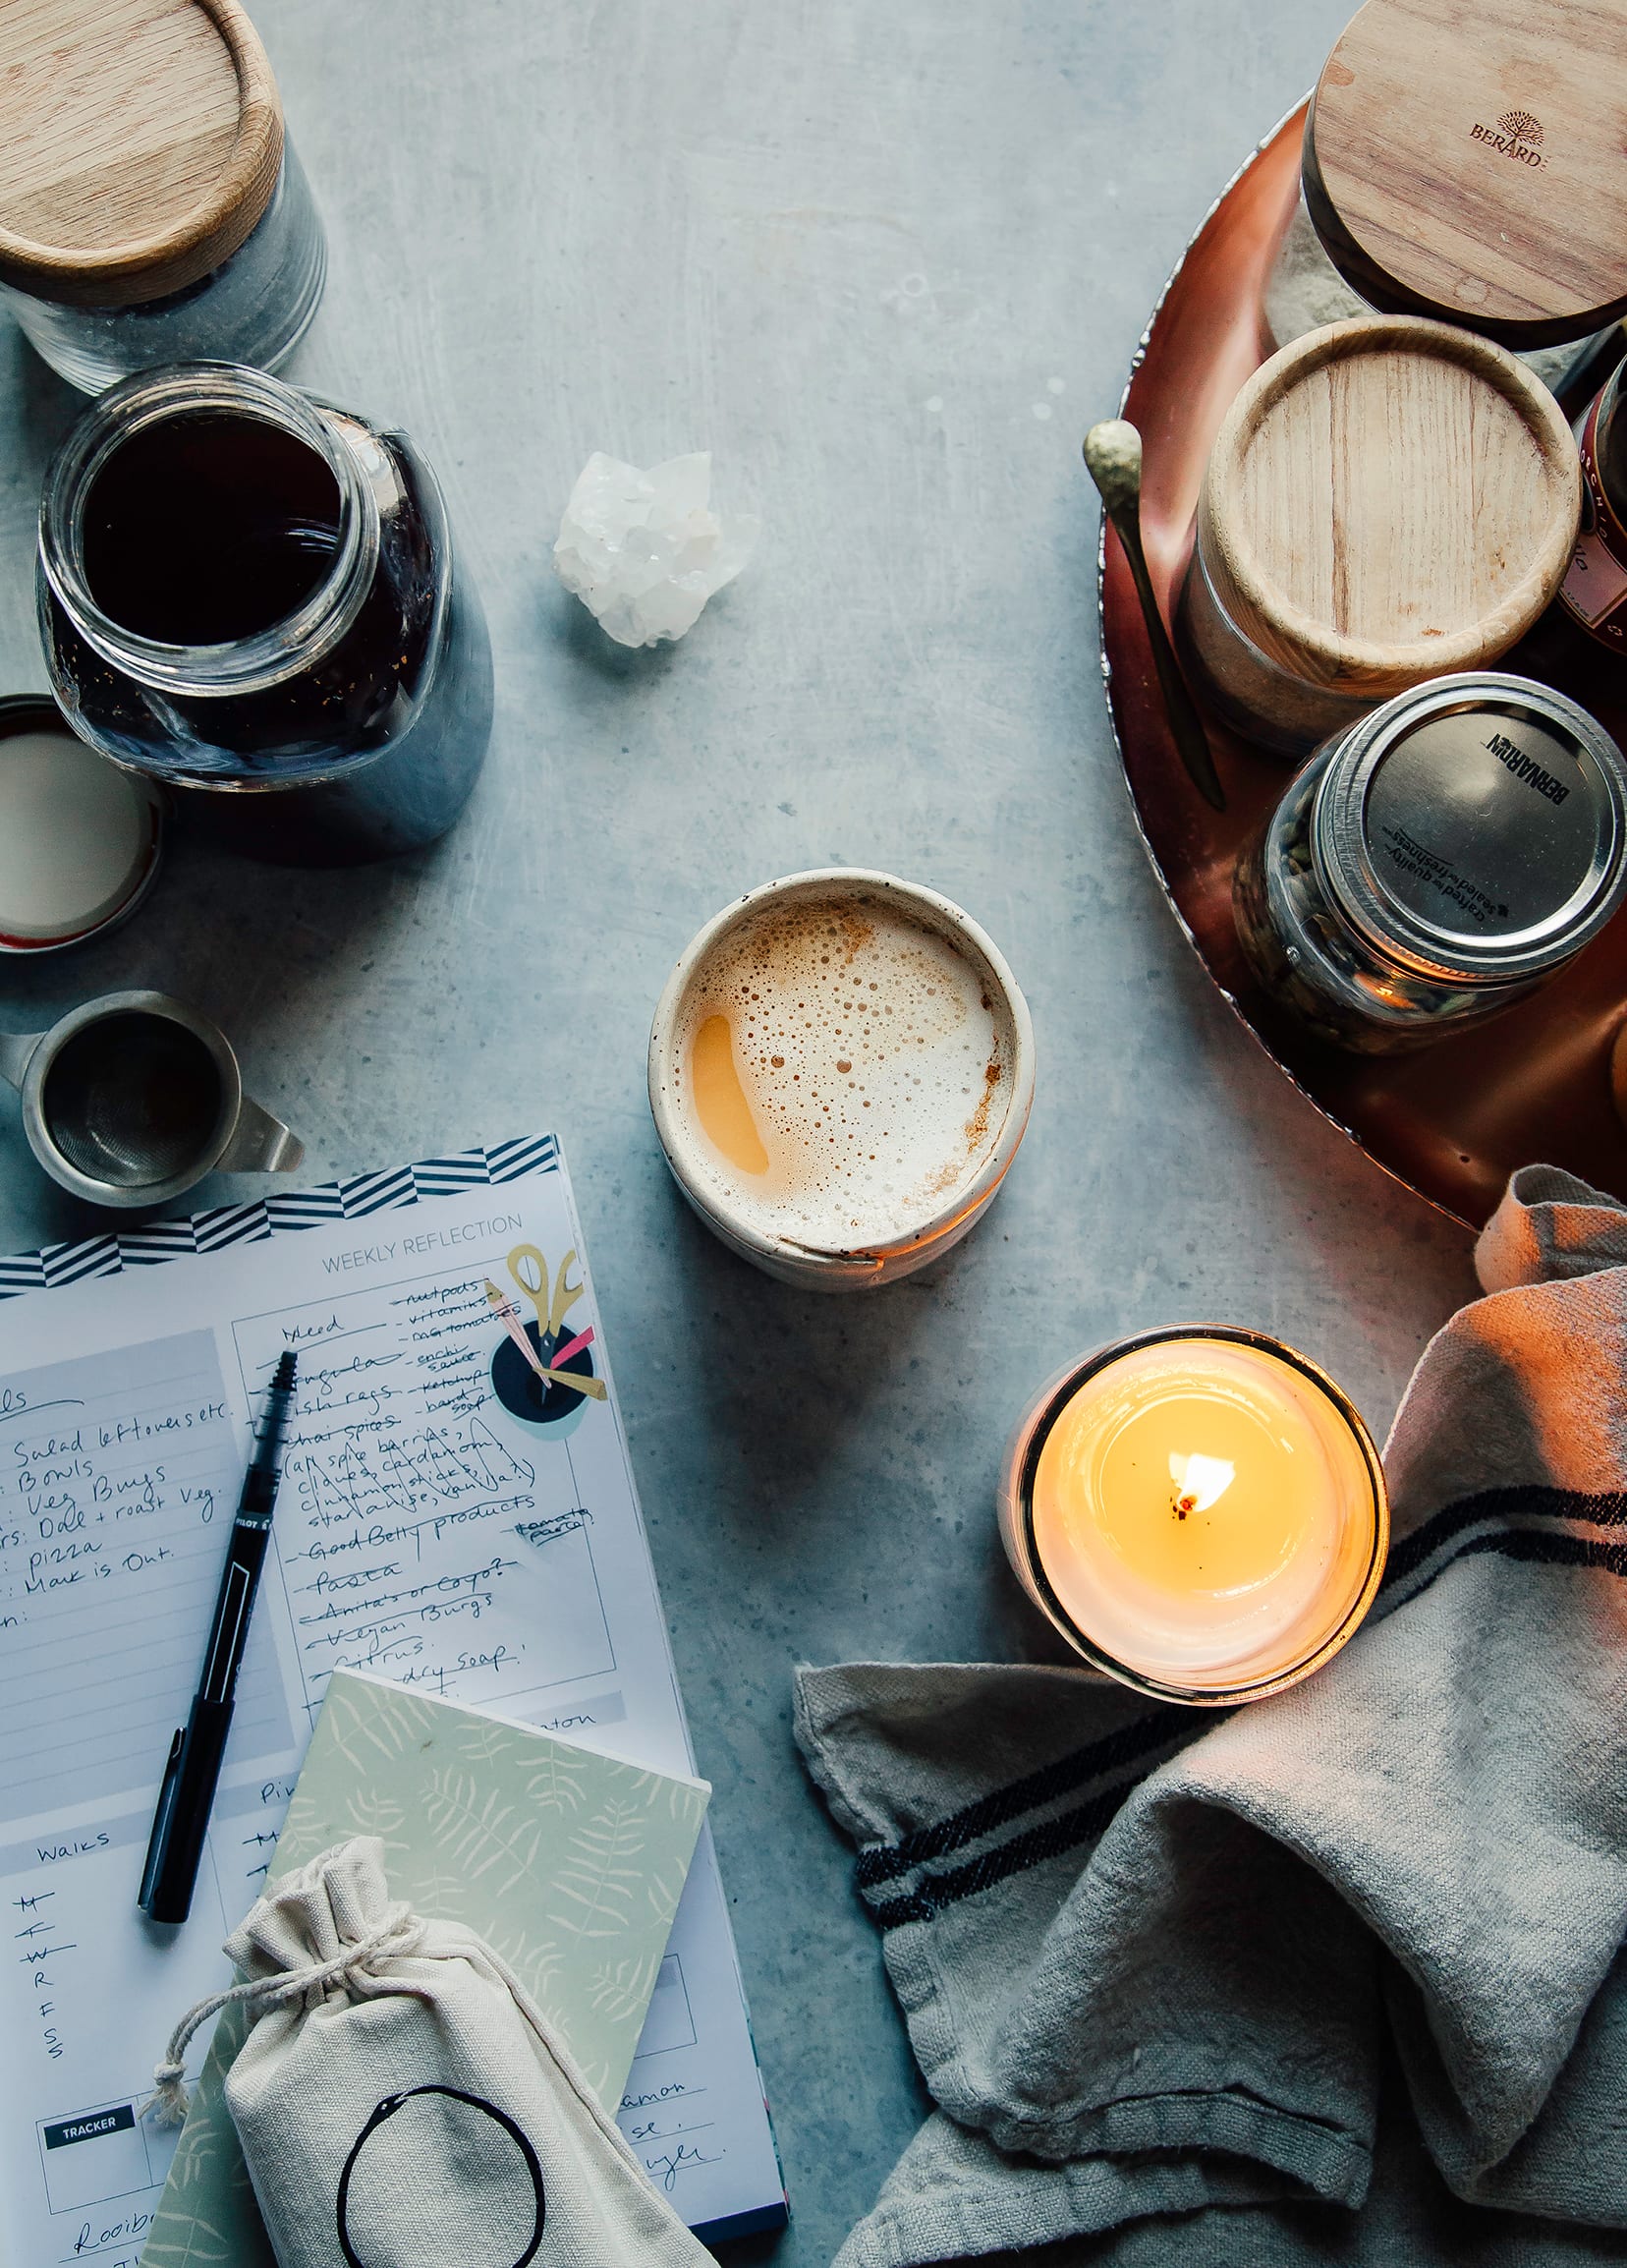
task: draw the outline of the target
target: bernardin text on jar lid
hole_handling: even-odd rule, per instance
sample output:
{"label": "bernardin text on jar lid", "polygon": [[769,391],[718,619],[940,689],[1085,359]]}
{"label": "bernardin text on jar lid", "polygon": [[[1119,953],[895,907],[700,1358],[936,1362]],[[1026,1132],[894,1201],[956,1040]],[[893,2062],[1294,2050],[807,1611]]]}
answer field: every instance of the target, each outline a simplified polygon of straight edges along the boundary
{"label": "bernardin text on jar lid", "polygon": [[1318,790],[1312,828],[1312,855],[1324,888],[1375,951],[1402,970],[1470,985],[1535,977],[1572,956],[1609,920],[1627,894],[1627,765],[1615,743],[1584,709],[1551,689],[1513,675],[1476,672],[1448,676],[1400,695],[1359,722],[1336,748]]}

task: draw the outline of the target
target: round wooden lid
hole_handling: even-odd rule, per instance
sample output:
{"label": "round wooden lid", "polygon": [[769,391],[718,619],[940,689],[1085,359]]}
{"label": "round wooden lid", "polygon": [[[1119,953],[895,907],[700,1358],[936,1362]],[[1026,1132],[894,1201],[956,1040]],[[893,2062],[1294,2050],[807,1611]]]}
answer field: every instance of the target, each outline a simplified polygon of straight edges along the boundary
{"label": "round wooden lid", "polygon": [[1621,151],[1627,101],[1627,45],[1620,12],[1590,0],[1368,0],[1341,36],[1318,81],[1305,139],[1304,181],[1308,207],[1334,263],[1370,305],[1461,322],[1518,348],[1579,339],[1627,312],[1627,170]]}
{"label": "round wooden lid", "polygon": [[1581,472],[1574,438],[1551,394],[1507,351],[1465,330],[1413,317],[1375,316],[1330,325],[1285,347],[1248,380],[1224,420],[1210,455],[1200,502],[1200,545],[1218,597],[1240,631],[1299,678],[1378,700],[1433,675],[1485,665],[1504,652],[1544,610],[1566,571],[1580,516]]}
{"label": "round wooden lid", "polygon": [[0,11],[0,278],[39,298],[78,305],[124,306],[164,297],[206,275],[242,244],[261,217],[274,189],[282,157],[282,109],[269,62],[238,0],[9,0]]}

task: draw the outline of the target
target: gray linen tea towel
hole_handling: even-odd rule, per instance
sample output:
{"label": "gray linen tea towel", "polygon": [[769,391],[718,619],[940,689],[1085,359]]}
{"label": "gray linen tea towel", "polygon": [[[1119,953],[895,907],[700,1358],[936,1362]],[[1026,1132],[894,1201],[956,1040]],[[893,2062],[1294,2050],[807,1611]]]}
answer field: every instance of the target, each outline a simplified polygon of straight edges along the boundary
{"label": "gray linen tea towel", "polygon": [[897,2268],[1047,2244],[1051,2260],[1174,2268],[1372,2268],[1452,2261],[1528,2268],[1627,2255],[1627,1208],[1552,1167],[1518,1172],[1476,1251],[1485,1296],[1460,1312],[1426,1349],[1385,1447],[1395,1529],[1384,1585],[1371,1618],[1341,1655],[1306,1684],[1224,1716],[1152,1704],[1088,1672],[1036,1667],[858,1665],[799,1672],[795,1724],[810,1770],[860,1851],[856,1872],[936,2109],[843,2249],[837,2268]]}

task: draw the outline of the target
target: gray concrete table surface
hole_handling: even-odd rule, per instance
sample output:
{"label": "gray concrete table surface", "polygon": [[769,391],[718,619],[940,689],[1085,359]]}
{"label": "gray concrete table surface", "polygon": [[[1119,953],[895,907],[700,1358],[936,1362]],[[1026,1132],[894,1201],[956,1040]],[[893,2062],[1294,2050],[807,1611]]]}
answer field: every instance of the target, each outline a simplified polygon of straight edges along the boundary
{"label": "gray concrete table surface", "polygon": [[[720,1854],[795,2218],[773,2254],[783,2268],[823,2268],[926,2107],[840,1839],[798,1770],[787,1724],[797,1659],[984,1659],[1045,1649],[999,1558],[991,1497],[1003,1437],[1035,1385],[1069,1356],[1128,1328],[1201,1316],[1274,1329],[1331,1369],[1381,1430],[1428,1335],[1473,1288],[1469,1238],[1385,1179],[1289,1089],[1214,994],[1165,910],[1132,825],[1099,686],[1094,598],[1097,514],[1077,455],[1083,427],[1110,412],[1161,282],[1224,179],[1313,80],[1347,12],[1344,0],[901,0],[891,9],[841,0],[257,0],[255,12],[331,235],[328,295],[290,375],[411,430],[438,467],[493,629],[499,697],[492,756],[464,822],[429,854],[363,872],[292,875],[181,846],[146,909],[105,943],[0,975],[0,1023],[25,1028],[109,985],[160,985],[218,1016],[241,1049],[250,1088],[303,1132],[312,1179],[552,1125],[567,1143]],[[1038,1092],[1027,1144],[986,1221],[932,1272],[873,1299],[826,1300],[781,1288],[724,1253],[679,1205],[651,1133],[643,1075],[649,1012],[677,951],[720,903],[770,876],[833,862],[883,867],[946,891],[992,932],[1029,993],[1038,1040]],[[764,519],[757,558],[678,648],[627,656],[556,586],[548,554],[570,482],[595,447],[642,461],[711,447],[717,496]],[[0,691],[41,687],[30,561],[41,469],[77,403],[9,329],[0,330]],[[9,1114],[0,1130],[0,1249],[84,1233],[101,1222],[41,1180]]]}

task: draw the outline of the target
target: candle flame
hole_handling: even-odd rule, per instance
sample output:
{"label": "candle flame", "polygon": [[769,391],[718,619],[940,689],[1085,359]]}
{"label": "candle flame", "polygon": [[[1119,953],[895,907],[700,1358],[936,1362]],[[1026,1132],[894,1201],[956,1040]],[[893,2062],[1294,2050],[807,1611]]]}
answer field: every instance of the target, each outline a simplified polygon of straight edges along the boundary
{"label": "candle flame", "polygon": [[1210,1508],[1231,1485],[1237,1474],[1234,1462],[1199,1453],[1185,1454],[1170,1452],[1169,1471],[1176,1490],[1175,1509],[1180,1518]]}

